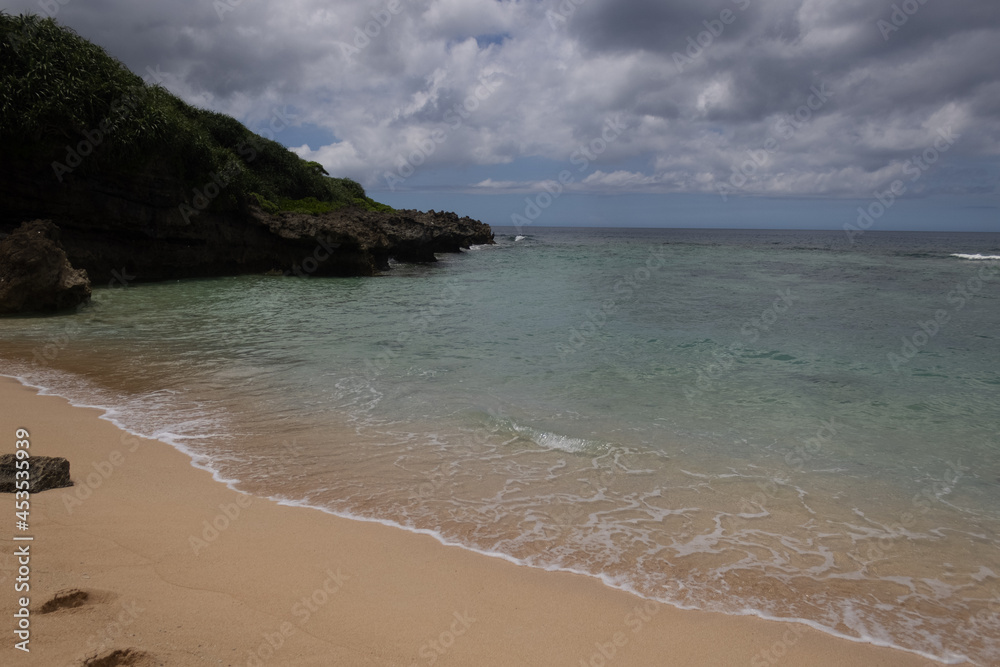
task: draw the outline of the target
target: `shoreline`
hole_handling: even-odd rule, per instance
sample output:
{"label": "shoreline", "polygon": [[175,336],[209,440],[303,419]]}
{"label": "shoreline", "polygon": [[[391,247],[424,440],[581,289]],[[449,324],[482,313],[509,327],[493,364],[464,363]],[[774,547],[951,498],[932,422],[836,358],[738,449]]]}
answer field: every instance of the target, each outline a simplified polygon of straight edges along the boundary
{"label": "shoreline", "polygon": [[[84,655],[132,648],[147,653],[144,664],[253,664],[506,665],[696,664],[727,665],[940,665],[912,653],[836,637],[803,624],[680,609],[640,598],[592,576],[536,568],[462,548],[451,548],[435,537],[375,521],[351,519],[289,503],[248,496],[228,487],[178,448],[127,433],[110,422],[99,408],[75,407],[62,397],[42,394],[5,375],[0,384],[2,452],[13,451],[15,429],[29,429],[33,454],[68,457],[75,486],[32,495],[32,664],[78,664]],[[90,592],[90,599],[78,607],[41,615],[37,609],[57,591],[71,587]],[[13,615],[16,602],[8,581],[0,609]],[[0,562],[0,582],[10,579],[9,546]],[[2,650],[15,655],[13,638]],[[143,611],[122,620],[130,609]]]}

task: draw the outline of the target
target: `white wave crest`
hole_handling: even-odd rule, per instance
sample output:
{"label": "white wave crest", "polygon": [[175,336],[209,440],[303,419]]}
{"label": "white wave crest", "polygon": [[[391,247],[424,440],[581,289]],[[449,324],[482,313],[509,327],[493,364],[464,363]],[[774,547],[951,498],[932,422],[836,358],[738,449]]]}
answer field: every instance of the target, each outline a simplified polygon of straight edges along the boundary
{"label": "white wave crest", "polygon": [[965,254],[954,253],[950,256],[968,260],[981,261],[985,260],[1000,261],[1000,255]]}

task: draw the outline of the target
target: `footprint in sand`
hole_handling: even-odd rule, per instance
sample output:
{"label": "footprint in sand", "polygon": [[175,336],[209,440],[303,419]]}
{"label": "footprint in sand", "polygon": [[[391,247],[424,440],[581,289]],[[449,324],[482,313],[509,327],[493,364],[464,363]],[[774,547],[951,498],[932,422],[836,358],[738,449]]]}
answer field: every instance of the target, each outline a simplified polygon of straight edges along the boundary
{"label": "footprint in sand", "polygon": [[59,610],[79,607],[94,601],[90,592],[78,589],[66,589],[55,593],[53,597],[45,602],[38,611],[42,614],[48,614]]}
{"label": "footprint in sand", "polygon": [[[83,658],[78,664],[84,667],[155,667],[166,664],[147,653],[133,648],[126,648],[107,651]],[[117,597],[115,593],[108,591],[74,589],[59,590],[39,608],[39,613],[47,614],[63,610],[68,610],[90,605],[105,603]]]}
{"label": "footprint in sand", "polygon": [[136,649],[127,648],[125,649],[117,649],[92,657],[85,659],[82,663],[83,667],[120,667],[124,666],[133,667],[151,667],[164,664],[153,659],[152,655]]}

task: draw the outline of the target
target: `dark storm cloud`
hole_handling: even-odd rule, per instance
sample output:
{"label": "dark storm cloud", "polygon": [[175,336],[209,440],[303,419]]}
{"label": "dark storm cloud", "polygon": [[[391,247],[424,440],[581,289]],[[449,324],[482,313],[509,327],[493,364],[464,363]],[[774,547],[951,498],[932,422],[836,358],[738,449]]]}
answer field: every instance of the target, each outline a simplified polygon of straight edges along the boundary
{"label": "dark storm cloud", "polygon": [[[587,1],[572,16],[568,30],[590,48],[601,50],[628,51],[639,49],[662,53],[684,50],[687,46],[686,39],[705,29],[703,22],[718,19],[721,12],[727,9],[740,16],[753,5],[746,0],[735,2],[724,0],[664,2],[660,0],[621,0],[614,2]],[[746,32],[748,20],[735,21],[726,28],[732,36]]]}

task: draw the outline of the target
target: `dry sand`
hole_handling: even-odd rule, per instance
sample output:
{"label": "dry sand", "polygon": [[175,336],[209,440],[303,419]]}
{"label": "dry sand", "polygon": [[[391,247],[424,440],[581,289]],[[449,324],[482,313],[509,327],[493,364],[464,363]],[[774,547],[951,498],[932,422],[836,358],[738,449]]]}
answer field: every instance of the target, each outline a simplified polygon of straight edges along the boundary
{"label": "dry sand", "polygon": [[[16,428],[29,429],[32,454],[68,457],[76,486],[33,495],[30,512],[30,654],[14,649],[15,559],[14,496],[0,495],[3,552],[0,556],[0,610],[4,617],[0,665],[80,665],[86,656],[111,656],[92,665],[456,665],[607,666],[922,665],[937,664],[906,653],[838,639],[801,625],[675,609],[614,590],[587,576],[540,571],[441,544],[432,538],[373,523],[346,520],[309,509],[283,506],[233,491],[192,466],[186,455],[160,442],[134,438],[99,417],[99,411],[72,407],[62,398],[43,396],[11,379],[0,377],[0,453],[14,452]],[[42,613],[44,604],[66,588],[86,592],[69,597],[54,611]]]}

